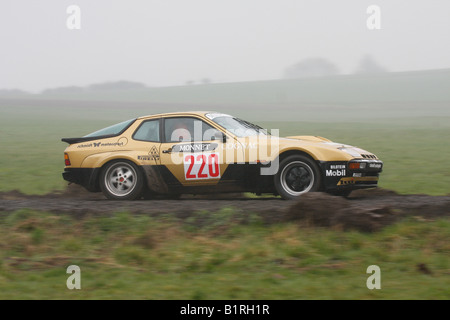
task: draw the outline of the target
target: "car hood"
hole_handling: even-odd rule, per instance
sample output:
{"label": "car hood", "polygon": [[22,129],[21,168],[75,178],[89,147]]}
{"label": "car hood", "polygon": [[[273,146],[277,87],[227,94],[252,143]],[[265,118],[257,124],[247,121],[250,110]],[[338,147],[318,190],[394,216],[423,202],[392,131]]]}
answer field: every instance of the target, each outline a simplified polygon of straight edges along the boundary
{"label": "car hood", "polygon": [[[339,161],[347,161],[353,159],[377,159],[377,157],[372,153],[358,147],[332,141],[328,139],[318,136],[289,136],[285,137],[267,136],[253,136],[239,139],[242,144],[246,147],[268,145],[272,146],[270,153],[274,156],[273,152],[280,153],[290,150],[299,150],[308,153],[316,160]],[[278,148],[273,148],[277,144],[278,144]]]}
{"label": "car hood", "polygon": [[[315,143],[319,145],[324,148],[331,149],[337,149],[345,152],[349,154],[354,157],[360,157],[365,158],[366,156],[372,158],[376,157],[374,154],[358,147],[342,143],[332,141],[328,139],[318,136],[289,136],[283,139],[290,139],[300,141],[306,143]],[[375,156],[371,157],[370,156]]]}

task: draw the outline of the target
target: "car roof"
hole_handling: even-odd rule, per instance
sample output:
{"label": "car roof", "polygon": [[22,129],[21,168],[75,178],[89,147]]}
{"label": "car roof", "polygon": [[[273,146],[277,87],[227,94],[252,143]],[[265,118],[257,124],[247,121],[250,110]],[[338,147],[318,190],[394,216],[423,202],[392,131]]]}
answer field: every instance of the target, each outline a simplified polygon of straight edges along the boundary
{"label": "car roof", "polygon": [[152,118],[160,116],[183,116],[192,115],[203,116],[208,113],[218,113],[215,111],[182,111],[178,112],[163,113],[148,115],[139,117],[136,119],[141,119]]}

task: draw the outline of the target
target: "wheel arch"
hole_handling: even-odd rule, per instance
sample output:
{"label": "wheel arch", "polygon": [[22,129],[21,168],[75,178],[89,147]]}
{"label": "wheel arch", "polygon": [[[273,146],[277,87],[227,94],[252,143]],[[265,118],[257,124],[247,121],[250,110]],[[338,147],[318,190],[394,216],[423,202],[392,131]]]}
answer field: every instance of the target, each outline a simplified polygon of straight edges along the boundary
{"label": "wheel arch", "polygon": [[137,166],[141,169],[141,164],[132,157],[122,153],[118,153],[111,152],[107,153],[99,153],[90,155],[85,158],[82,163],[80,167],[89,168],[94,168],[98,171],[98,175],[96,178],[96,184],[100,178],[100,173],[104,170],[105,166],[114,161],[118,161],[123,160],[131,162]]}
{"label": "wheel arch", "polygon": [[284,150],[279,154],[278,158],[280,162],[286,158],[293,155],[303,155],[308,157],[312,160],[316,162],[318,160],[313,154],[302,149],[286,149],[288,150]]}
{"label": "wheel arch", "polygon": [[[132,157],[128,155],[124,154],[117,154],[111,153],[111,154],[104,156],[106,155],[98,155],[101,157],[100,159],[96,159],[96,162],[95,167],[99,167],[103,168],[106,165],[114,161],[118,161],[123,160],[131,162],[140,167],[140,163],[138,162]],[[97,155],[93,155],[93,157],[97,156]]]}
{"label": "wheel arch", "polygon": [[270,175],[276,175],[279,169],[279,164],[285,159],[290,156],[295,155],[301,155],[306,157],[317,164],[318,160],[313,154],[305,150],[296,148],[293,148],[289,149],[285,149],[280,152],[277,157],[275,157],[271,164],[275,164],[276,168]]}
{"label": "wheel arch", "polygon": [[99,178],[100,180],[101,173],[109,164],[114,162],[125,161],[130,162],[136,165],[142,176],[145,184],[147,183],[147,179],[143,169],[141,165],[132,158],[128,156],[119,156],[115,157],[112,157],[106,160],[102,161],[102,163],[99,168],[99,173],[97,179],[97,183],[99,183]]}

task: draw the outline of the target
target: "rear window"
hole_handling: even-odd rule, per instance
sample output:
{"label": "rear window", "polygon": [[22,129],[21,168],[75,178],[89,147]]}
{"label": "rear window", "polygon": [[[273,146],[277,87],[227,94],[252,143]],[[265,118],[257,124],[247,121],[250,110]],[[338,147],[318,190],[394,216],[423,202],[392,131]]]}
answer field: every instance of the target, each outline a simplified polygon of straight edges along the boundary
{"label": "rear window", "polygon": [[89,134],[83,137],[94,137],[103,136],[118,135],[127,129],[136,119],[131,119],[133,120],[128,120],[108,127],[94,132]]}

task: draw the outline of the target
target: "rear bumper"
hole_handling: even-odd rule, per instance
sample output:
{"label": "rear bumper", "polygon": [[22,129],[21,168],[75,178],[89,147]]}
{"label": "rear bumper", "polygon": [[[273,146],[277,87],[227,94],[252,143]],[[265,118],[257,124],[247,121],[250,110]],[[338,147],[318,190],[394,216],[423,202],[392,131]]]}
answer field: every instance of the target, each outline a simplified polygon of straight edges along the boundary
{"label": "rear bumper", "polygon": [[63,179],[71,183],[75,183],[84,187],[88,190],[93,192],[100,191],[98,180],[100,168],[65,168],[65,171],[62,173]]}
{"label": "rear bumper", "polygon": [[[329,162],[325,161],[319,162],[323,178],[323,184],[325,191],[348,190],[376,187],[378,183],[379,175],[382,171],[383,167],[383,162],[376,159],[360,159],[362,160],[340,161],[335,161]],[[349,166],[356,163],[359,168],[355,169],[353,165]]]}

